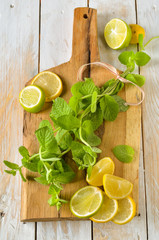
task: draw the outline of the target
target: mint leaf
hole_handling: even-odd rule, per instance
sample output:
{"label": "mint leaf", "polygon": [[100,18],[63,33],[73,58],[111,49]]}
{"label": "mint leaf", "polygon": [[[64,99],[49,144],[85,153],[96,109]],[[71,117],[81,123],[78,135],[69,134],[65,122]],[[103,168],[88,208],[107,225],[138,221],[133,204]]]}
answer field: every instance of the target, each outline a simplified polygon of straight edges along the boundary
{"label": "mint leaf", "polygon": [[69,147],[71,144],[72,140],[73,140],[71,135],[70,135],[69,131],[64,129],[60,129],[57,133],[55,139],[56,137],[56,140],[61,149],[65,150],[65,149],[69,148]]}
{"label": "mint leaf", "polygon": [[28,162],[27,159],[23,158],[21,161],[23,166],[29,170],[33,172],[38,172],[38,166],[39,158],[35,158],[34,161],[35,162]]}
{"label": "mint leaf", "polygon": [[80,90],[83,84],[83,82],[81,81],[76,83],[72,86],[71,91],[72,95],[76,97],[77,98],[81,98],[82,97],[82,93],[80,93]]}
{"label": "mint leaf", "polygon": [[57,117],[56,123],[57,125],[64,129],[69,130],[76,129],[74,128],[79,128],[80,126],[80,120],[72,115],[70,114],[68,115],[64,115],[58,118]]}
{"label": "mint leaf", "polygon": [[59,199],[52,197],[48,199],[48,202],[50,206],[54,206],[58,203]]}
{"label": "mint leaf", "polygon": [[150,61],[151,57],[147,54],[143,52],[137,52],[135,55],[135,61],[138,66],[144,66],[145,65]]}
{"label": "mint leaf", "polygon": [[114,100],[118,103],[119,108],[119,112],[126,112],[128,109],[130,107],[124,104],[126,103],[124,99],[123,100],[120,96],[116,95],[111,96],[115,99]]}
{"label": "mint leaf", "polygon": [[73,114],[73,110],[71,108],[63,98],[58,97],[58,98],[55,99],[53,103],[52,110],[50,114],[50,118],[54,121],[54,119],[56,119],[62,116],[70,114],[70,113]]}
{"label": "mint leaf", "polygon": [[47,126],[49,129],[53,130],[51,123],[47,120],[42,120],[39,125],[39,128],[42,128]]}
{"label": "mint leaf", "polygon": [[114,146],[113,150],[112,150],[116,158],[120,161],[125,163],[129,163],[132,162],[134,154],[135,153],[133,148],[131,146],[125,145],[119,145],[115,147]]}
{"label": "mint leaf", "polygon": [[18,148],[20,155],[21,153],[21,156],[27,159],[29,159],[29,153],[27,149],[23,146],[21,146],[20,148],[19,146],[19,150]]}
{"label": "mint leaf", "polygon": [[5,165],[9,168],[13,170],[18,170],[19,169],[19,165],[16,164],[5,160],[3,161]]}
{"label": "mint leaf", "polygon": [[93,112],[88,113],[83,119],[83,123],[85,120],[91,120],[91,124],[93,128],[94,131],[100,127],[103,122],[103,117],[102,112],[98,103],[97,107],[96,112],[92,113]]}
{"label": "mint leaf", "polygon": [[133,59],[134,60],[135,55],[133,51],[125,51],[121,53],[118,57],[119,61],[123,64],[126,65],[130,63],[130,61],[131,63]]}
{"label": "mint leaf", "polygon": [[104,119],[109,121],[113,121],[115,120],[117,116],[119,111],[119,107],[117,102],[116,102],[112,96],[105,95],[105,96],[101,98],[100,102],[100,106],[103,114]]}
{"label": "mint leaf", "polygon": [[99,91],[98,87],[96,87],[92,79],[90,78],[85,78],[85,81],[81,82],[83,83],[80,88],[80,93],[85,96],[86,95],[93,94],[93,93],[95,90],[98,94],[99,92]]}
{"label": "mint leaf", "polygon": [[97,105],[96,107],[97,101],[97,93],[95,90],[92,95],[91,104],[91,111],[93,114],[96,110],[96,109]]}
{"label": "mint leaf", "polygon": [[79,112],[80,108],[79,102],[77,97],[76,96],[72,96],[69,101],[69,105],[75,113],[76,116],[78,112]]}
{"label": "mint leaf", "polygon": [[54,179],[57,181],[63,184],[69,183],[70,182],[74,179],[75,175],[76,174],[72,171],[73,172],[65,172],[58,174],[58,176]]}
{"label": "mint leaf", "polygon": [[46,180],[46,176],[41,176],[33,179],[35,180],[35,181],[43,185],[48,185],[48,181]]}
{"label": "mint leaf", "polygon": [[14,176],[16,175],[16,170],[5,170],[3,171]]}
{"label": "mint leaf", "polygon": [[138,39],[139,44],[141,51],[144,50],[143,41],[143,34],[139,34]]}
{"label": "mint leaf", "polygon": [[97,153],[101,153],[102,152],[101,149],[100,149],[96,147],[92,147],[93,152]]}
{"label": "mint leaf", "polygon": [[51,153],[59,154],[60,152],[60,150],[57,144],[57,142],[53,134],[53,131],[47,126],[42,128],[41,128],[37,130],[36,130],[35,134],[40,144],[43,148]]}
{"label": "mint leaf", "polygon": [[128,74],[126,77],[126,79],[132,82],[141,87],[142,86],[145,84],[145,77],[141,75],[137,74]]}
{"label": "mint leaf", "polygon": [[97,136],[94,134],[92,125],[90,120],[87,120],[83,122],[82,127],[82,136],[85,141],[91,146],[96,146],[100,145],[101,141],[101,139]]}

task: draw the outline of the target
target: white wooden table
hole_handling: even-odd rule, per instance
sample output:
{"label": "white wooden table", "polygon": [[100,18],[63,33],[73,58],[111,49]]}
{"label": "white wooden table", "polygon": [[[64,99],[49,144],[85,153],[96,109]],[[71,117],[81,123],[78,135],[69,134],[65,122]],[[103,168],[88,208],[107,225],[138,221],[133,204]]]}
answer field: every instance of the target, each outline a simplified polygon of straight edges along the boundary
{"label": "white wooden table", "polygon": [[[159,99],[158,95],[159,89],[159,40],[154,40],[147,48],[147,52],[151,55],[152,59],[148,65],[137,70],[142,74],[146,76],[146,83],[144,89],[146,94],[146,98],[142,107],[142,129],[141,152],[139,172],[139,216],[136,216],[128,225],[119,226],[112,223],[101,224],[93,223],[90,221],[70,221],[35,223],[20,223],[21,180],[19,176],[11,177],[3,172],[4,166],[2,162],[5,159],[16,162],[19,161],[18,147],[23,144],[23,110],[20,106],[18,99],[19,92],[24,86],[26,81],[41,71],[69,60],[71,53],[73,18],[73,9],[76,7],[83,7],[87,6],[98,9],[98,37],[101,60],[110,63],[118,68],[123,69],[117,58],[120,52],[109,49],[104,42],[103,31],[105,25],[111,18],[118,17],[124,20],[128,23],[138,23],[144,27],[146,31],[146,41],[154,36],[159,35],[159,0],[129,0],[125,1],[121,0],[60,0],[0,0],[0,108],[0,240],[64,240],[68,239],[73,240],[105,240],[147,240],[159,240],[159,153],[158,142],[159,130],[158,126],[159,122]],[[136,46],[132,47],[136,51]]]}

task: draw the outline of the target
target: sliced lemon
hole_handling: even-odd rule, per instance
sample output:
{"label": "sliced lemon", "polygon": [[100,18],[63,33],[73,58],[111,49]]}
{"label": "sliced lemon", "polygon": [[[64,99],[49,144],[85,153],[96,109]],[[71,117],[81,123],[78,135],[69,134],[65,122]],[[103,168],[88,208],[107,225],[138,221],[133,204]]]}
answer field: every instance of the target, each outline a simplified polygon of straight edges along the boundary
{"label": "sliced lemon", "polygon": [[115,49],[122,49],[128,46],[130,42],[132,34],[130,26],[127,23],[120,19],[116,18],[115,18],[111,20],[106,24],[104,31],[104,36],[107,43],[110,48]]}
{"label": "sliced lemon", "polygon": [[122,225],[123,224],[125,224],[131,221],[135,215],[136,213],[136,205],[133,199],[129,196],[123,199],[119,200],[118,201],[118,209],[117,213],[113,219],[112,220],[114,223]]}
{"label": "sliced lemon", "polygon": [[145,32],[144,28],[137,24],[131,24],[128,26],[130,26],[132,33],[132,37],[130,43],[131,44],[135,44],[139,43],[138,38],[139,38],[139,34],[143,34],[143,39],[145,36]]}
{"label": "sliced lemon", "polygon": [[91,186],[87,186],[78,190],[72,197],[70,201],[70,207],[71,211],[76,217],[83,218],[88,218],[95,214],[98,211],[102,204],[103,200],[103,194],[101,190],[101,189]]}
{"label": "sliced lemon", "polygon": [[104,192],[103,195],[103,202],[101,207],[96,214],[91,217],[90,219],[95,222],[107,222],[114,218],[114,217],[116,214],[118,210],[118,204],[117,200],[108,198],[106,194]]}
{"label": "sliced lemon", "polygon": [[113,174],[114,173],[114,169],[115,167],[114,163],[112,159],[108,157],[106,157],[100,160],[94,165],[92,169],[91,175],[88,179],[88,175],[87,173],[86,180],[90,185],[97,186],[102,186],[103,184],[103,175],[107,173],[109,174]]}
{"label": "sliced lemon", "polygon": [[35,113],[40,111],[42,108],[45,102],[45,96],[44,92],[40,88],[36,86],[31,86],[31,85],[22,89],[21,93],[20,91],[19,99],[20,103],[25,110],[29,112]]}
{"label": "sliced lemon", "polygon": [[118,177],[110,174],[105,174],[103,178],[103,184],[105,192],[109,198],[118,199],[122,199],[128,196],[132,192],[133,188],[133,184],[127,180],[123,178]]}
{"label": "sliced lemon", "polygon": [[45,71],[36,75],[33,79],[31,84],[34,85],[38,86],[45,92],[46,100],[44,101],[49,102],[58,97],[59,97],[62,92],[63,88],[63,85],[61,80],[58,75],[49,71]]}

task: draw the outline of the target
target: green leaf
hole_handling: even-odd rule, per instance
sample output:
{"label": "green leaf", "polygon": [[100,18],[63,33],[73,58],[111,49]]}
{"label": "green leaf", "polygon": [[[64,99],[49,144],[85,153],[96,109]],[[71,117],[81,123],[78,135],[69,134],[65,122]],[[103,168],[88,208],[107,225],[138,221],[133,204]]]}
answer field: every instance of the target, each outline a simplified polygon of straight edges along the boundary
{"label": "green leaf", "polygon": [[112,150],[116,158],[120,161],[125,163],[129,163],[132,162],[134,154],[135,153],[133,148],[131,146],[125,145],[119,145],[115,147],[114,146],[113,150]]}
{"label": "green leaf", "polygon": [[71,149],[73,157],[74,158],[83,159],[85,152],[83,148],[83,144],[75,141],[73,141],[71,145]]}
{"label": "green leaf", "polygon": [[33,179],[35,180],[35,181],[43,185],[48,185],[48,181],[46,180],[46,176],[41,176]]}
{"label": "green leaf", "polygon": [[80,120],[72,115],[64,115],[60,117],[56,120],[56,124],[62,128],[67,130],[71,130],[77,128],[81,127],[80,126]]}
{"label": "green leaf", "polygon": [[42,120],[39,125],[39,128],[42,128],[47,126],[47,127],[53,131],[53,129],[51,123],[47,120]]}
{"label": "green leaf", "polygon": [[53,103],[52,110],[50,114],[50,118],[54,121],[54,119],[56,120],[58,118],[64,115],[73,114],[73,110],[71,108],[63,98],[58,97],[58,99],[57,97]]}
{"label": "green leaf", "polygon": [[29,159],[29,153],[27,149],[23,146],[20,146],[18,150],[20,151],[18,152],[22,155],[21,156],[27,159]]}
{"label": "green leaf", "polygon": [[65,150],[66,149],[71,145],[72,140],[73,140],[71,135],[69,131],[64,129],[60,129],[57,133],[55,139],[56,137],[56,140],[61,149]]}
{"label": "green leaf", "polygon": [[95,90],[92,95],[91,106],[91,111],[93,114],[96,110],[97,104],[97,93]]}
{"label": "green leaf", "polygon": [[91,164],[92,167],[94,160],[94,159],[90,154],[86,153],[84,156],[83,160],[85,165],[87,165],[88,168]]}
{"label": "green leaf", "polygon": [[112,96],[105,95],[105,96],[101,98],[100,103],[100,107],[101,107],[104,119],[109,121],[113,121],[115,120],[117,116],[119,111],[119,107],[117,102],[116,102]]}
{"label": "green leaf", "polygon": [[60,154],[60,150],[57,144],[57,142],[53,134],[53,131],[47,126],[42,128],[41,128],[37,130],[36,131],[35,133],[38,140],[40,144],[43,148],[51,153]]}
{"label": "green leaf", "polygon": [[139,34],[138,39],[139,44],[141,51],[144,50],[143,41],[143,34]]}
{"label": "green leaf", "polygon": [[101,139],[97,136],[94,134],[92,125],[90,120],[87,120],[83,122],[82,125],[82,131],[81,129],[83,139],[91,146],[96,146],[100,145],[101,141]]}
{"label": "green leaf", "polygon": [[80,90],[81,94],[85,96],[86,95],[93,94],[93,93],[95,90],[98,94],[99,92],[99,91],[98,87],[96,87],[92,79],[90,78],[85,78],[85,81],[81,82],[83,83],[80,88]]}
{"label": "green leaf", "polygon": [[102,150],[96,147],[92,147],[93,152],[97,153],[101,153],[102,151]]}
{"label": "green leaf", "polygon": [[16,175],[16,170],[5,170],[3,171],[14,176]]}
{"label": "green leaf", "polygon": [[61,173],[64,172],[64,169],[61,161],[57,161],[56,163],[55,161],[54,167],[55,169],[60,171]]}
{"label": "green leaf", "polygon": [[52,197],[48,199],[48,202],[50,206],[54,206],[58,203],[59,199]]}
{"label": "green leaf", "polygon": [[119,61],[123,64],[126,65],[132,61],[134,59],[135,55],[133,51],[125,51],[121,53],[118,57]]}
{"label": "green leaf", "polygon": [[70,182],[74,179],[75,175],[75,173],[73,172],[62,172],[64,173],[60,173],[55,179],[57,181],[63,184],[69,183]]}
{"label": "green leaf", "polygon": [[19,169],[19,165],[16,164],[5,160],[3,161],[5,165],[9,168],[14,170],[18,170]]}
{"label": "green leaf", "polygon": [[142,86],[145,84],[145,77],[141,75],[137,74],[128,74],[126,77],[126,79],[132,82],[141,87]]}
{"label": "green leaf", "polygon": [[81,98],[83,96],[81,92],[80,94],[80,90],[83,84],[83,81],[81,81],[76,83],[72,86],[71,91],[72,95],[76,97],[77,98]]}
{"label": "green leaf", "polygon": [[145,65],[150,61],[151,57],[147,54],[144,52],[137,52],[135,55],[135,61],[138,66],[144,66]]}
{"label": "green leaf", "polygon": [[124,99],[123,100],[120,96],[116,95],[111,96],[113,97],[118,104],[119,106],[119,112],[126,112],[128,109],[130,107],[124,104],[126,103]]}
{"label": "green leaf", "polygon": [[77,112],[78,113],[80,108],[78,98],[76,96],[72,96],[69,101],[69,105],[75,113],[77,116]]}
{"label": "green leaf", "polygon": [[83,123],[85,120],[91,120],[91,124],[93,128],[94,131],[100,127],[103,122],[103,117],[102,112],[98,103],[97,107],[96,112],[92,113],[91,112],[86,115],[83,119]]}
{"label": "green leaf", "polygon": [[20,161],[22,161],[22,165],[29,170],[33,172],[38,172],[38,162],[39,162],[38,158],[33,160],[35,161],[33,162],[29,162],[24,158]]}

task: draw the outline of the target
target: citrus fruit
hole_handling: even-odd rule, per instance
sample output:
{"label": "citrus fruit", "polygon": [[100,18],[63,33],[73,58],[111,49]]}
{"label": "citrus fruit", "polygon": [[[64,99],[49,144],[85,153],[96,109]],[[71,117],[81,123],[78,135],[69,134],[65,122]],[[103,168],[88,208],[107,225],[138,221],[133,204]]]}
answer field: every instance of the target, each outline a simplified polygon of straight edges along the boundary
{"label": "citrus fruit", "polygon": [[128,46],[130,42],[132,35],[131,29],[129,25],[121,19],[115,18],[111,20],[106,24],[104,31],[104,36],[107,43],[110,48],[115,49],[122,49]]}
{"label": "citrus fruit", "polygon": [[114,173],[114,169],[115,167],[114,163],[112,159],[108,157],[106,157],[100,160],[94,165],[92,169],[91,175],[88,179],[88,175],[87,173],[86,180],[90,185],[97,186],[102,186],[103,184],[103,175],[107,173],[109,174],[113,174]]}
{"label": "citrus fruit", "polygon": [[93,215],[98,211],[102,204],[103,200],[103,195],[102,191],[98,188],[93,186],[87,186],[78,190],[72,197],[70,201],[70,207],[71,211],[76,217],[85,218],[91,217]]}
{"label": "citrus fruit", "polygon": [[112,220],[114,223],[118,224],[122,225],[120,224],[125,224],[131,221],[135,215],[136,213],[136,205],[133,199],[129,196],[123,199],[119,200],[118,201],[118,210],[116,215],[115,216]]}
{"label": "citrus fruit", "polygon": [[105,174],[103,178],[103,184],[105,192],[109,198],[118,199],[122,199],[126,197],[131,193],[133,188],[133,184],[127,180],[123,178],[118,177],[110,174]]}
{"label": "citrus fruit", "polygon": [[139,43],[138,38],[139,38],[139,34],[143,34],[143,39],[145,36],[145,32],[144,28],[137,24],[131,24],[128,26],[130,26],[132,33],[132,37],[130,43],[131,44],[135,44]]}
{"label": "citrus fruit", "polygon": [[104,192],[103,194],[103,202],[101,207],[96,214],[91,217],[90,219],[95,222],[107,222],[111,220],[116,214],[118,210],[118,204],[117,200],[108,198],[106,194]]}
{"label": "citrus fruit", "polygon": [[59,97],[62,92],[63,88],[62,82],[58,75],[49,71],[45,71],[36,75],[33,79],[31,84],[34,85],[38,86],[45,92],[46,100],[44,101],[49,102],[58,97]]}
{"label": "citrus fruit", "polygon": [[39,87],[30,85],[22,89],[20,93],[19,98],[20,103],[25,110],[29,112],[35,113],[40,111],[42,108],[45,102],[45,95],[43,91]]}

